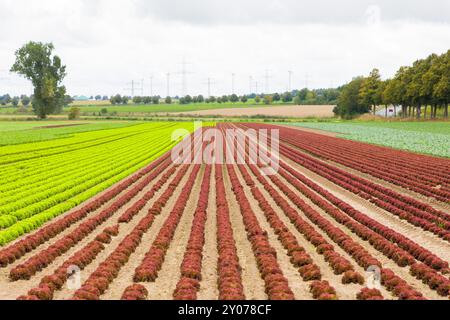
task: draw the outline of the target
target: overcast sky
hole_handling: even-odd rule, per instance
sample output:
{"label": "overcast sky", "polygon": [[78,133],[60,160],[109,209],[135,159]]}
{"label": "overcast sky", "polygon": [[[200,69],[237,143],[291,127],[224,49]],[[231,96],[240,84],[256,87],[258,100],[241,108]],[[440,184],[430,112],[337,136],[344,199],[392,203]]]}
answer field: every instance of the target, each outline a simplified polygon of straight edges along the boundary
{"label": "overcast sky", "polygon": [[235,92],[246,93],[250,91],[250,76],[253,76],[252,92],[258,83],[259,90],[284,91],[288,86],[288,71],[292,71],[292,89],[307,85],[311,88],[336,86],[347,82],[357,75],[366,74],[376,66],[385,78],[393,75],[399,66],[408,64],[433,52],[442,53],[450,49],[450,0],[339,0],[143,0],[0,0],[0,94],[7,92],[14,94],[31,93],[31,85],[8,72],[14,60],[14,51],[28,41],[54,42],[57,53],[67,66],[68,75],[64,82],[71,95],[85,95],[125,93],[131,81],[144,79],[144,95],[150,95],[150,75],[154,77],[153,94],[167,95],[166,74],[171,72],[171,95],[182,94],[182,78],[180,73],[183,59],[187,62],[187,94],[207,94],[207,79],[212,78],[211,93],[215,95],[232,92],[232,73],[235,73]]}

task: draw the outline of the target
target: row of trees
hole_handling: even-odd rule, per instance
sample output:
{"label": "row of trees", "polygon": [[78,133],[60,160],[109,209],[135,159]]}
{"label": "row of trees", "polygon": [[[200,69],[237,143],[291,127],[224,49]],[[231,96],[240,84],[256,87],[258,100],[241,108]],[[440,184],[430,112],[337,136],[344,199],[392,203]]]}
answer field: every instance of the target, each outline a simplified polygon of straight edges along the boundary
{"label": "row of trees", "polygon": [[340,89],[328,88],[330,89],[315,89],[311,90],[306,88],[298,91],[294,91],[294,104],[299,105],[332,105],[336,104],[338,99],[340,95]]}
{"label": "row of trees", "polygon": [[[122,96],[119,94],[116,95],[111,97],[110,101],[112,105],[126,105],[131,101],[135,104],[159,104],[162,102],[162,98],[159,96],[152,96],[154,97],[147,96],[143,97],[139,96],[132,97],[126,96]],[[167,97],[164,99],[164,103],[169,104],[173,103],[172,102],[172,98],[171,97]]]}
{"label": "row of trees", "polygon": [[6,95],[0,96],[0,105],[5,106],[10,104],[14,107],[16,107],[20,104],[25,107],[27,107],[31,102],[32,97],[28,97],[27,95],[24,95],[12,97],[8,94],[4,94]]}
{"label": "row of trees", "polygon": [[401,108],[401,113],[403,117],[429,118],[433,119],[437,117],[438,108],[443,110],[444,117],[448,119],[448,104],[450,100],[450,50],[444,54],[440,55],[433,54],[424,59],[418,60],[411,66],[404,66],[399,69],[394,78],[383,81],[378,69],[374,69],[368,77],[357,77],[342,88],[342,93],[339,98],[335,113],[344,117],[349,117],[371,111],[375,114],[379,106],[384,106],[386,114],[389,106],[393,106],[396,115],[397,108]]}

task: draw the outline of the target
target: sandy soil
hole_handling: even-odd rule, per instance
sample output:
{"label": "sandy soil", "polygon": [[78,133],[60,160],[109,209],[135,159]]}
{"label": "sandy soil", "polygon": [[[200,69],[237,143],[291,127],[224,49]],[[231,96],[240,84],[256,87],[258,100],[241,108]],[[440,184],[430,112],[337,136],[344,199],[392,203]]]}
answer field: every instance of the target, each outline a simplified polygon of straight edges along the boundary
{"label": "sandy soil", "polygon": [[[181,273],[180,268],[184,257],[184,253],[189,239],[194,214],[199,196],[202,178],[203,176],[204,170],[202,170],[198,173],[196,181],[185,209],[166,255],[164,264],[158,274],[158,277],[155,282],[147,284],[146,286],[149,292],[149,300],[161,300],[159,299],[169,300],[173,299],[173,293],[180,278]],[[145,245],[150,249],[152,242]],[[177,197],[173,197],[173,204],[175,204]],[[181,188],[185,184],[180,184]],[[173,205],[168,207],[172,209]]]}
{"label": "sandy soil", "polygon": [[[245,181],[238,168],[234,168],[237,173],[246,194],[262,228],[268,232],[269,240],[272,247],[276,250],[279,263],[284,275],[287,279],[289,283],[289,286],[293,292],[297,300],[311,300],[312,296],[309,292],[309,286],[302,279],[296,267],[291,264],[290,259],[285,249],[267,220],[264,215],[258,204],[258,201],[254,198],[250,189],[245,183]],[[262,185],[258,184],[260,190],[263,190]],[[257,181],[255,177],[253,181]]]}
{"label": "sandy soil", "polygon": [[[316,248],[300,233],[290,221],[289,219],[278,206],[268,192],[265,191],[263,186],[254,178],[254,180],[262,193],[266,196],[266,199],[279,215],[281,219],[287,227],[296,237],[299,243],[313,259],[314,263],[319,267],[323,276],[323,280],[326,280],[333,284],[337,292],[339,299],[344,300],[349,300],[354,299],[356,295],[362,287],[359,285],[343,285],[341,282],[343,276],[335,275],[333,270],[325,260],[324,257],[316,252]],[[296,285],[303,288],[303,292],[301,298],[311,299],[309,292],[309,283],[304,282],[300,277]],[[280,195],[290,204],[293,209],[297,207],[281,192],[277,186],[270,181],[270,179],[266,179],[273,188],[277,190]],[[350,261],[353,259],[350,257],[342,250],[338,247],[336,245],[334,250]],[[315,227],[315,230],[323,236],[330,244],[334,242],[323,232],[319,228]],[[364,275],[364,270],[355,263],[353,263],[354,269]],[[309,219],[299,210],[296,211],[306,222]]]}
{"label": "sandy soil", "polygon": [[312,180],[332,193],[339,198],[350,204],[355,208],[371,218],[396,231],[401,233],[443,259],[450,261],[450,244],[432,233],[424,230],[409,223],[363,199],[348,191],[338,186],[309,170],[296,164],[288,159],[283,159],[288,163],[293,166],[296,170]]}
{"label": "sandy soil", "polygon": [[234,194],[231,189],[231,183],[229,179],[227,170],[224,168],[224,180],[226,191],[226,196],[228,201],[230,213],[230,218],[236,243],[239,259],[242,269],[242,280],[245,295],[248,300],[266,300],[267,296],[265,293],[265,285],[260,275],[250,242],[247,238],[247,233],[243,224],[239,206],[237,202]]}
{"label": "sandy soil", "polygon": [[210,195],[209,195],[206,225],[205,242],[203,250],[202,273],[202,278],[200,290],[197,296],[199,300],[205,300],[218,299],[219,295],[219,291],[217,285],[218,276],[217,271],[218,252],[217,247],[217,236],[216,213],[216,199],[215,174],[215,167],[213,166],[211,173]]}
{"label": "sandy soil", "polygon": [[[305,197],[301,196],[306,202],[317,210],[332,223],[338,226],[355,241],[361,244],[367,251],[381,262],[385,268],[390,268],[399,276],[406,281],[413,287],[424,294],[426,298],[440,300],[445,298],[439,296],[436,292],[432,290],[426,285],[409,274],[409,268],[401,268],[393,261],[384,256],[381,252],[378,251],[367,242],[362,240],[350,230],[336,222],[333,218],[315,205]],[[326,180],[324,181],[308,170],[298,165],[288,162],[296,169],[307,177],[312,179],[322,187],[326,187],[333,194],[348,203],[355,206],[355,208],[360,210],[364,213],[380,221],[376,214],[380,211],[373,208],[370,208],[371,204],[361,200],[362,203],[358,203],[356,197],[346,197],[345,195],[346,191]],[[440,245],[433,245],[428,242],[423,242],[422,237],[424,236],[424,232],[418,232],[412,233],[407,232],[402,233],[439,256],[445,259],[442,255],[444,253],[450,253],[445,247],[448,246],[439,239]],[[386,225],[397,231],[399,231],[394,224]],[[439,252],[434,252],[430,248],[433,248]],[[398,221],[403,224],[403,221]]]}
{"label": "sandy soil", "polygon": [[[147,233],[143,237],[141,243],[136,250],[131,256],[128,264],[125,265],[120,271],[119,275],[111,284],[109,288],[101,298],[104,299],[115,300],[120,299],[125,289],[133,283],[134,270],[141,262],[145,254],[149,249],[151,244],[156,236],[164,221],[173,206],[174,200],[180,194],[181,188],[178,188],[160,215],[158,215]],[[108,250],[103,251],[89,267],[89,270],[85,270],[87,274],[91,273],[97,268],[99,264],[105,260],[120,243],[147,214],[153,204],[164,191],[171,179],[170,179],[161,190],[154,196],[131,222],[121,226],[121,231],[114,244],[108,247]],[[177,174],[180,169],[178,168],[177,172],[171,177],[173,178]]]}
{"label": "sandy soil", "polygon": [[334,115],[333,110],[334,106],[327,105],[323,106],[316,105],[312,106],[308,106],[276,106],[266,107],[238,108],[195,111],[178,113],[172,113],[175,115],[204,116],[242,117],[263,116],[282,117],[302,118],[311,117],[333,117]]}

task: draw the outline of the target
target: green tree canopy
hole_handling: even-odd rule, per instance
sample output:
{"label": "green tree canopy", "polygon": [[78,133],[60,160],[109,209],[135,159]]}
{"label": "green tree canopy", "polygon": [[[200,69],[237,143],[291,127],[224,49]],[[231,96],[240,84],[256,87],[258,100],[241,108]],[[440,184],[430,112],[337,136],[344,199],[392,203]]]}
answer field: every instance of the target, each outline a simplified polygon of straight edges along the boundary
{"label": "green tree canopy", "polygon": [[360,104],[363,105],[367,105],[371,106],[373,110],[373,114],[377,113],[376,112],[376,107],[381,104],[382,87],[382,83],[379,71],[378,69],[373,69],[369,76],[362,81],[359,94]]}
{"label": "green tree canopy", "polygon": [[10,71],[19,74],[31,81],[34,87],[34,94],[32,103],[34,112],[38,115],[38,117],[44,119],[47,115],[60,112],[64,104],[64,97],[66,93],[66,88],[60,84],[66,75],[66,68],[62,63],[60,58],[53,54],[54,47],[52,43],[45,44],[40,42],[29,42],[15,52],[16,59]]}
{"label": "green tree canopy", "polygon": [[359,114],[367,113],[370,109],[368,104],[363,103],[360,98],[360,92],[365,79],[362,77],[357,77],[344,87],[338,100],[338,104],[334,111],[336,115],[341,116],[345,118],[349,118]]}

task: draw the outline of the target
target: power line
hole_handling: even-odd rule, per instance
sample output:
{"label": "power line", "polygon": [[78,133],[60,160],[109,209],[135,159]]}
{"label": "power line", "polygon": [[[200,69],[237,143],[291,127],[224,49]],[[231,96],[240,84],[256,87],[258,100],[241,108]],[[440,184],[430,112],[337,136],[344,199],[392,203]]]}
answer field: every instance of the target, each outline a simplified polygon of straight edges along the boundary
{"label": "power line", "polygon": [[184,97],[187,93],[188,87],[188,81],[187,77],[189,74],[193,74],[193,72],[188,71],[187,68],[188,65],[192,65],[190,64],[192,63],[186,62],[186,60],[184,56],[181,65],[181,72],[178,73],[181,74],[182,78],[182,94]]}
{"label": "power line", "polygon": [[288,92],[291,92],[292,90],[292,81],[293,71],[288,71],[289,76],[288,87]]}
{"label": "power line", "polygon": [[215,80],[212,78],[208,77],[206,81],[202,83],[207,85],[208,94],[208,98],[212,96],[211,91],[212,93],[212,86],[216,84]]}
{"label": "power line", "polygon": [[171,74],[169,73],[166,74],[167,88],[167,97],[170,97],[170,80]]}
{"label": "power line", "polygon": [[152,74],[150,77],[150,96],[153,96],[153,81],[154,77]]}
{"label": "power line", "polygon": [[235,94],[235,80],[236,74],[234,73],[232,73],[232,94]]}
{"label": "power line", "polygon": [[265,81],[265,88],[266,94],[268,94],[270,90],[270,86],[269,81],[273,76],[270,75],[270,71],[267,69],[266,68],[264,77]]}
{"label": "power line", "polygon": [[135,97],[136,91],[140,91],[142,94],[143,96],[143,78],[140,82],[140,86],[138,85],[139,81],[132,80],[128,85],[130,85],[130,87],[125,88],[125,91],[129,91],[131,93],[131,97]]}
{"label": "power line", "polygon": [[308,73],[306,74],[305,75],[305,88],[308,89],[309,85],[309,81],[311,78],[311,77]]}

